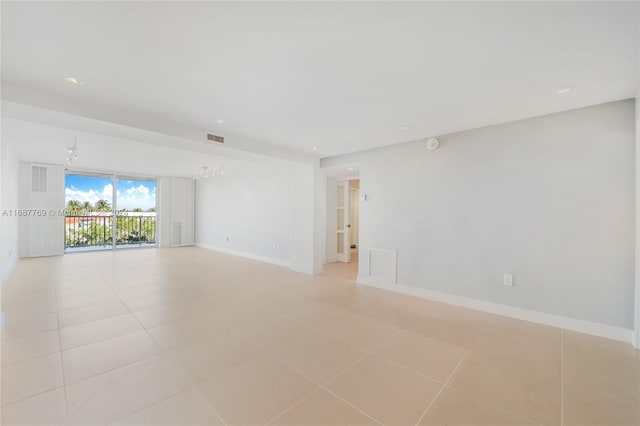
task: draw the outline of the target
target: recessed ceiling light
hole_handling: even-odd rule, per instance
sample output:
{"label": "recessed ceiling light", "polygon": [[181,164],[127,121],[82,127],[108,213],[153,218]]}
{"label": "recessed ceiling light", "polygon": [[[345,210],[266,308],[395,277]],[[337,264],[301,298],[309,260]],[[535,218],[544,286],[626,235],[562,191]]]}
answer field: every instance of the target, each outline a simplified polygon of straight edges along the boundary
{"label": "recessed ceiling light", "polygon": [[562,94],[570,92],[572,89],[572,87],[570,86],[565,87],[561,88],[556,91],[557,94]]}
{"label": "recessed ceiling light", "polygon": [[226,124],[226,121],[224,120],[219,119],[217,120],[216,121],[217,124],[222,125]]}
{"label": "recessed ceiling light", "polygon": [[318,147],[317,146],[313,146],[312,148],[314,151],[318,150]]}
{"label": "recessed ceiling light", "polygon": [[70,84],[77,85],[81,85],[83,84],[79,79],[72,77],[65,77],[65,81],[66,81]]}
{"label": "recessed ceiling light", "polygon": [[402,130],[408,130],[409,128],[409,126],[407,125],[403,125],[399,128]]}

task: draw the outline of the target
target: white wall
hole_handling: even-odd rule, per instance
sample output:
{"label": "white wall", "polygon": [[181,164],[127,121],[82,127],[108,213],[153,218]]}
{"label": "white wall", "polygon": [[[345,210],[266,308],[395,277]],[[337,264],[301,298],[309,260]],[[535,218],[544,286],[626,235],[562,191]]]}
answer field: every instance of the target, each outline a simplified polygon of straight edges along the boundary
{"label": "white wall", "polygon": [[349,212],[350,217],[349,221],[351,226],[349,230],[350,236],[350,245],[356,244],[357,246],[359,242],[359,207],[360,203],[359,190],[359,180],[349,180],[349,193],[350,197]]}
{"label": "white wall", "polygon": [[318,274],[323,272],[323,267],[326,257],[326,237],[325,237],[327,226],[326,208],[327,202],[327,179],[323,172],[316,166],[313,171],[314,175],[315,186],[314,190],[315,194],[314,219],[313,217],[314,229],[314,254],[313,273]]}
{"label": "white wall", "polygon": [[640,42],[639,45],[639,52],[638,56],[639,60],[638,67],[638,90],[636,98],[636,281],[635,330],[634,343],[636,347],[640,347]]}
{"label": "white wall", "polygon": [[165,248],[183,246],[187,246],[195,244],[195,204],[194,183],[192,179],[188,178],[166,177],[161,177],[158,181],[158,212],[159,216],[158,237],[158,247]]}
{"label": "white wall", "polygon": [[20,208],[18,201],[18,190],[19,162],[14,148],[3,138],[1,143],[0,190],[0,215],[2,215],[1,223],[0,256],[0,283],[4,281],[10,273],[18,258],[18,218],[15,216],[5,216],[2,212]]}
{"label": "white wall", "polygon": [[[622,101],[440,137],[441,149],[432,152],[425,150],[424,141],[405,144],[323,160],[323,167],[360,162],[360,192],[368,194],[368,201],[360,205],[360,246],[364,254],[368,248],[397,249],[397,283],[553,314],[631,329],[634,321],[635,144],[634,101]],[[515,287],[503,286],[502,281],[504,272],[515,274]],[[367,256],[362,254],[358,274],[367,276]]]}
{"label": "white wall", "polygon": [[314,273],[316,268],[314,257],[314,221],[316,204],[315,175],[317,168],[283,161],[278,164],[232,160],[226,160],[224,169],[225,175],[198,180],[196,187],[196,243],[202,246],[287,266],[294,270],[307,273]]}
{"label": "white wall", "polygon": [[291,224],[293,216],[292,206],[291,177],[287,171],[271,167],[265,164],[255,164],[241,161],[235,162],[226,161],[224,175],[198,180],[196,184],[196,243],[209,248],[253,256],[276,263],[289,265],[291,252],[292,232]]}

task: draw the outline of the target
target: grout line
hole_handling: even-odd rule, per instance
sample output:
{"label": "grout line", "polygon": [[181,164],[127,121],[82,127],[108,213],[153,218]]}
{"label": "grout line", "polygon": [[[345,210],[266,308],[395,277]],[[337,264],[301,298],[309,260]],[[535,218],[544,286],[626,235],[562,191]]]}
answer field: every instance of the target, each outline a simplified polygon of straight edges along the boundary
{"label": "grout line", "polygon": [[375,355],[373,352],[380,347],[398,335],[402,330],[398,329],[393,333],[374,346],[370,349],[365,351],[363,355],[347,366],[339,371],[324,382],[327,384],[332,381],[338,376],[358,363],[366,357],[370,355]]}
{"label": "grout line", "polygon": [[[62,352],[62,350],[60,349],[56,351],[52,351],[44,353],[17,361],[8,363],[0,366],[0,368],[4,368],[10,366],[30,361],[50,355]],[[52,333],[55,331],[58,331],[58,329],[51,329],[39,332],[38,332],[23,336],[18,337],[14,339],[2,340],[2,346],[9,342],[12,342],[13,340],[35,336],[39,334]]]}
{"label": "grout line", "polygon": [[384,424],[373,417],[359,408],[348,401],[339,395],[335,393],[329,389],[323,387],[322,389],[340,400],[346,404],[350,406],[362,414],[376,422],[376,423],[380,425],[384,425]]}
{"label": "grout line", "polygon": [[[118,421],[136,414],[146,409],[153,407],[170,399],[182,393],[187,392],[192,388],[205,403],[210,406],[208,402],[202,396],[194,386],[189,382],[189,386],[179,391],[150,404],[140,408],[130,413],[112,420],[109,424],[113,424]],[[212,410],[215,415],[226,425],[228,424],[219,416],[215,410]]]}
{"label": "grout line", "polygon": [[[131,313],[125,313],[127,312],[107,317],[100,318],[88,321],[61,327],[59,327],[60,330],[64,328],[65,329],[72,327],[81,326],[86,324],[90,324],[99,321],[103,321],[124,316],[131,315]],[[83,344],[76,347],[87,345],[93,343],[97,343],[104,340],[107,340],[113,337],[118,337],[122,335],[117,335],[117,336],[108,337],[108,338]],[[63,350],[73,349],[75,347],[71,347]],[[130,333],[124,333],[123,335]]]}
{"label": "grout line", "polygon": [[[150,339],[158,346],[161,351],[161,354],[168,360],[171,365],[173,365],[171,356],[167,352],[153,337],[136,316],[127,304],[122,299],[118,293],[113,290],[110,283],[106,283],[114,292],[130,313],[136,320]],[[205,402],[216,416],[222,421],[225,426],[228,426],[228,424],[209,402],[195,385],[191,378],[180,369],[179,368],[179,373]],[[150,407],[166,399],[161,399],[163,400],[157,401],[150,405],[142,408],[136,412]],[[114,422],[129,415],[133,414],[133,412],[113,421]],[[171,398],[181,392],[179,392],[170,396]],[[141,361],[147,360],[152,357],[148,357]]]}
{"label": "grout line", "polygon": [[70,415],[69,410],[69,405],[68,401],[64,365],[62,354],[62,344],[60,322],[59,315],[57,310],[58,306],[57,292],[58,290],[56,285],[54,283],[54,293],[56,300],[56,319],[58,327],[57,331],[59,340],[59,353],[61,366],[62,378],[62,384],[65,400],[65,423],[67,423]]}
{"label": "grout line", "polygon": [[285,409],[265,424],[267,426],[271,424],[283,415],[290,410],[303,402],[322,389],[321,387],[316,387],[314,390],[294,403],[292,405]]}
{"label": "grout line", "polygon": [[447,379],[438,392],[429,404],[421,416],[415,424],[417,426],[418,426],[423,419],[427,414],[438,398],[446,387],[449,382],[454,375],[467,357],[469,350],[467,350],[464,355],[458,363]]}
{"label": "grout line", "polygon": [[[283,361],[273,354],[265,351],[266,355],[271,357],[288,368],[292,370],[312,383],[318,387],[308,395],[307,394],[303,399],[320,390],[324,390],[353,408],[367,417],[373,420],[378,424],[383,425],[382,423],[370,415],[324,386],[324,385],[316,381],[294,367]],[[286,409],[281,413],[276,417],[278,417],[294,405],[301,401],[298,401]],[[355,362],[345,369],[347,369],[351,366],[359,361],[367,355],[367,354],[360,358]],[[275,418],[266,423],[269,424],[275,420]],[[336,377],[334,376],[330,380]],[[345,370],[344,368],[341,372]],[[336,376],[340,374],[339,372]]]}
{"label": "grout line", "polygon": [[447,381],[443,382],[425,374],[411,368],[401,363],[391,359],[387,358],[384,356],[376,353],[372,353],[371,355],[384,360],[395,365],[420,376],[431,381],[433,381],[443,386],[444,386]]}
{"label": "grout line", "polygon": [[287,411],[321,389],[329,393],[343,402],[355,409],[359,412],[381,425],[384,423],[382,423],[370,415],[335,393],[329,389],[324,385],[329,383],[341,374],[352,367],[366,357],[370,355],[376,356],[372,352],[399,334],[402,330],[398,329],[392,334],[373,347],[347,366],[337,372],[337,373],[325,380],[323,384],[316,381],[278,357],[266,349],[259,347],[258,348],[276,360],[297,373],[317,386],[315,390],[300,400],[297,401],[292,405],[288,407],[274,418],[270,420],[267,424],[270,424]]}
{"label": "grout line", "polygon": [[0,412],[5,408],[14,404],[20,403],[20,402],[51,392],[62,388],[65,393],[65,411],[66,409],[66,392],[64,389],[64,385],[61,386],[59,386],[39,392],[35,394],[13,401],[9,403],[3,404],[0,407]]}

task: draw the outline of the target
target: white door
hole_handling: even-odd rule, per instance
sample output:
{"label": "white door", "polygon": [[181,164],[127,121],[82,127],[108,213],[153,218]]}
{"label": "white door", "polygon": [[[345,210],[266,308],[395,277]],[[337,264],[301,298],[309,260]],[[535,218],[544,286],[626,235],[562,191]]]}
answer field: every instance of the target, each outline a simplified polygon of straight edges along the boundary
{"label": "white door", "polygon": [[349,181],[339,181],[337,191],[337,257],[339,262],[344,262],[348,263],[350,260],[350,255],[349,232],[350,228],[349,219],[349,200],[350,196],[349,192]]}
{"label": "white door", "polygon": [[64,254],[64,169],[60,166],[41,164],[30,164],[29,183],[28,209],[33,213],[37,212],[39,214],[29,214],[27,218],[29,233],[28,244],[28,255],[31,257],[60,255]]}

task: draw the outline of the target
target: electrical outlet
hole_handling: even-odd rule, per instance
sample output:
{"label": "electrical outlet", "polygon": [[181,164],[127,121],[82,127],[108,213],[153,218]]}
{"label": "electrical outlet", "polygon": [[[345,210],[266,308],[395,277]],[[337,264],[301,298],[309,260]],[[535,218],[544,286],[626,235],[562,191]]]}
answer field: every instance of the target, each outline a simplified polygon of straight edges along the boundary
{"label": "electrical outlet", "polygon": [[505,273],[503,279],[503,284],[506,286],[513,286],[513,278],[514,278],[512,274]]}

